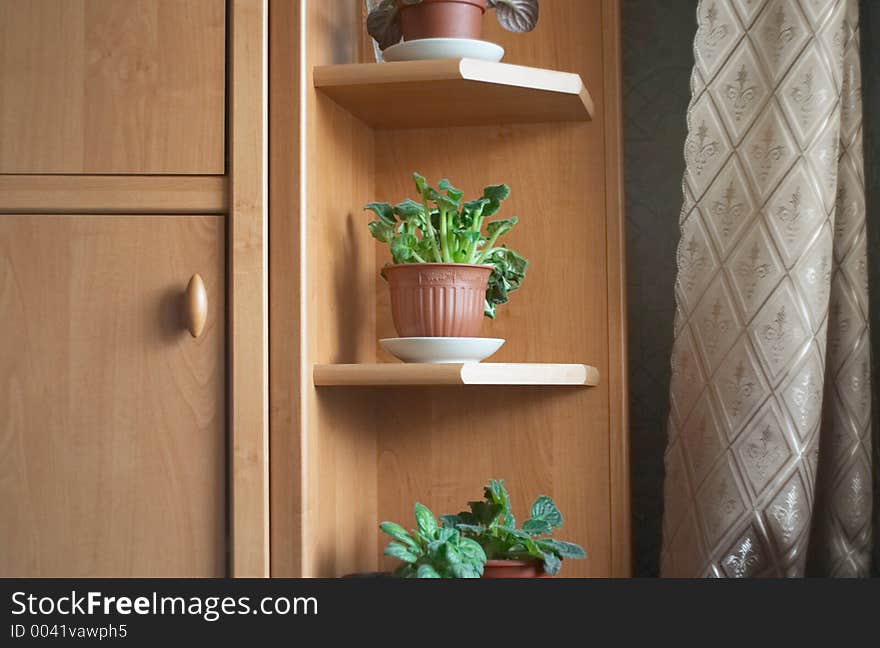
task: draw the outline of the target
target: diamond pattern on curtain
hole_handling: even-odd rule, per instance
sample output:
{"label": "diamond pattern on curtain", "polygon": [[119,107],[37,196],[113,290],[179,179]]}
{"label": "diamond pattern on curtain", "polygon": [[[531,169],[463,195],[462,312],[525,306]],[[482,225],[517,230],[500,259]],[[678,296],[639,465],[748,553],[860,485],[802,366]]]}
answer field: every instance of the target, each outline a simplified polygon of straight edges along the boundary
{"label": "diamond pattern on curtain", "polygon": [[673,351],[666,471],[662,575],[713,577],[798,576],[808,573],[841,576],[868,575],[871,537],[871,430],[865,215],[857,0],[700,0],[691,85],[676,294],[677,311]]}

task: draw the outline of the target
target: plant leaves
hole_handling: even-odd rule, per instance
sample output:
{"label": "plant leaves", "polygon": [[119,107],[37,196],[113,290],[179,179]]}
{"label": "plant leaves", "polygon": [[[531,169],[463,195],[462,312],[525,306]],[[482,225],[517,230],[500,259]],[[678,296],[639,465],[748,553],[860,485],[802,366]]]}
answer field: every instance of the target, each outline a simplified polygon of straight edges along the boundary
{"label": "plant leaves", "polygon": [[434,537],[438,529],[436,521],[432,513],[427,507],[422,504],[417,502],[414,507],[414,515],[419,531],[424,535],[428,537]]}
{"label": "plant leaves", "polygon": [[397,578],[415,578],[417,573],[414,565],[409,563],[402,563],[393,571],[392,575]]}
{"label": "plant leaves", "polygon": [[531,516],[533,520],[540,520],[545,521],[555,528],[561,527],[563,522],[562,515],[551,498],[543,494],[536,499],[531,508]]}
{"label": "plant leaves", "polygon": [[583,548],[579,545],[572,543],[558,540],[551,538],[542,539],[537,542],[538,546],[545,551],[551,551],[562,558],[567,558],[578,559],[585,558],[586,554]]}
{"label": "plant leaves", "polygon": [[496,16],[500,24],[507,30],[513,32],[528,32],[534,29],[537,23],[539,15],[539,5],[538,0],[490,0],[488,7],[495,9]]}
{"label": "plant leaves", "polygon": [[411,552],[408,548],[401,544],[396,542],[391,542],[384,548],[384,554],[393,558],[395,558],[407,563],[414,563],[418,560],[418,556]]}
{"label": "plant leaves", "polygon": [[413,178],[416,188],[416,189],[420,196],[425,194],[426,190],[428,189],[428,185],[426,180],[424,176],[420,175],[417,171],[413,173]]}
{"label": "plant leaves", "polygon": [[402,233],[397,235],[391,240],[390,247],[393,259],[395,263],[405,263],[413,259],[413,253],[419,242],[417,238],[412,233]]}
{"label": "plant leaves", "polygon": [[535,536],[552,533],[552,526],[548,521],[541,519],[536,519],[532,518],[524,522],[521,529],[532,536]]}
{"label": "plant leaves", "polygon": [[403,220],[410,220],[416,218],[423,218],[425,213],[424,206],[410,199],[406,199],[393,208],[393,213]]}
{"label": "plant leaves", "polygon": [[458,204],[463,195],[463,191],[460,190],[452,186],[448,179],[443,178],[439,183],[438,187],[441,191],[445,191],[447,194],[447,196]]}
{"label": "plant leaves", "polygon": [[379,5],[371,10],[367,18],[367,30],[370,36],[375,39],[379,47],[383,50],[399,42],[403,37],[396,0],[382,0]]}
{"label": "plant leaves", "polygon": [[404,528],[395,523],[386,521],[380,524],[380,529],[393,538],[407,545],[412,549],[418,550],[418,545]]}
{"label": "plant leaves", "polygon": [[475,525],[459,523],[455,525],[455,528],[461,532],[469,532],[473,533],[478,534],[484,531],[486,527],[479,525]]}
{"label": "plant leaves", "polygon": [[487,233],[489,237],[500,236],[507,233],[518,223],[518,217],[512,217],[507,219],[498,220],[488,223],[486,227]]}
{"label": "plant leaves", "polygon": [[380,220],[378,220],[369,222],[368,227],[373,237],[383,243],[390,243],[394,236],[394,227]]}
{"label": "plant leaves", "polygon": [[503,509],[502,505],[488,501],[474,501],[468,503],[472,513],[475,522],[484,526],[488,526],[495,522],[502,513]]}
{"label": "plant leaves", "polygon": [[504,519],[504,526],[515,529],[516,523],[510,504],[509,494],[504,485],[503,480],[496,480],[492,479],[484,489],[484,498],[501,506],[501,514]]}
{"label": "plant leaves", "polygon": [[484,188],[483,197],[492,201],[503,202],[510,194],[510,188],[505,184],[501,184],[499,185],[489,185]]}
{"label": "plant leaves", "polygon": [[447,528],[455,528],[459,523],[459,515],[445,514],[439,516],[440,521],[442,527]]}
{"label": "plant leaves", "polygon": [[556,575],[561,567],[562,563],[561,559],[553,553],[543,553],[543,567],[545,572],[550,576]]}
{"label": "plant leaves", "polygon": [[429,564],[422,564],[418,567],[417,574],[417,578],[441,578],[440,574],[436,571],[434,567]]}
{"label": "plant leaves", "polygon": [[394,210],[390,204],[378,202],[372,202],[365,205],[364,209],[373,211],[381,221],[390,225],[395,225],[397,221],[394,215]]}

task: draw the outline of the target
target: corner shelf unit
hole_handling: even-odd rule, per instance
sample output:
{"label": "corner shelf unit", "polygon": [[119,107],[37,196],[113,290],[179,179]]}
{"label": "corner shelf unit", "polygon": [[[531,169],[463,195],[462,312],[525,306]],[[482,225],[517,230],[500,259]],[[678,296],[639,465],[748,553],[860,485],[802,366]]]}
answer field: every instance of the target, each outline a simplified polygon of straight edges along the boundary
{"label": "corner shelf unit", "polygon": [[419,61],[328,65],[314,67],[314,86],[370,126],[379,130],[540,122],[586,121],[592,120],[593,101],[580,76],[576,74],[546,69],[463,58]]}
{"label": "corner shelf unit", "polygon": [[376,387],[489,385],[574,386],[597,386],[600,372],[594,367],[581,364],[511,363],[461,363],[439,364],[366,363],[362,364],[315,364],[313,372],[315,386]]}

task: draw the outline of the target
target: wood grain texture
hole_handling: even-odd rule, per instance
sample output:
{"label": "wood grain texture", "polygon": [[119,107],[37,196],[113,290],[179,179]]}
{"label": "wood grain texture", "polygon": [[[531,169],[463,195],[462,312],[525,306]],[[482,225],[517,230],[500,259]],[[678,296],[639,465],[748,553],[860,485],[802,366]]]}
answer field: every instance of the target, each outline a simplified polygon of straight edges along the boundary
{"label": "wood grain texture", "polygon": [[593,109],[591,96],[578,75],[554,70],[468,59],[443,59],[437,60],[319,66],[314,71],[316,87],[372,127],[387,129],[517,123],[526,122],[585,121],[590,119]]}
{"label": "wood grain texture", "polygon": [[376,387],[399,386],[456,386],[471,385],[524,386],[528,385],[591,386],[598,384],[599,376],[595,367],[579,364],[505,363],[485,363],[409,364],[388,362],[382,363],[339,364],[319,364],[314,367],[314,382],[316,386],[353,386]]}
{"label": "wood grain texture", "polygon": [[230,0],[229,46],[230,130],[229,137],[230,177],[230,203],[228,237],[229,276],[227,285],[229,304],[229,427],[231,476],[230,497],[232,547],[231,564],[233,577],[268,577],[270,570],[269,542],[268,359],[268,334],[265,231],[263,105],[263,0]]}
{"label": "wood grain texture", "polygon": [[[624,576],[629,539],[621,540],[625,492],[616,490],[625,457],[623,358],[623,334],[620,316],[622,249],[610,231],[620,226],[619,203],[609,196],[617,181],[606,165],[619,163],[619,150],[605,126],[619,123],[605,117],[617,100],[606,102],[606,65],[619,66],[619,57],[602,43],[604,1],[558,0],[543,5],[538,29],[527,35],[513,35],[487,18],[484,37],[505,46],[509,63],[577,72],[595,95],[593,122],[373,131],[313,86],[312,67],[368,61],[372,56],[362,28],[362,2],[308,3],[298,24],[299,2],[293,9],[276,0],[272,11],[284,12],[286,26],[276,38],[291,39],[295,31],[305,40],[303,73],[295,77],[291,43],[279,44],[273,59],[272,166],[279,159],[284,168],[273,172],[272,213],[297,212],[300,222],[285,217],[273,231],[273,296],[281,294],[281,312],[272,318],[273,526],[273,575],[331,576],[388,566],[376,524],[386,518],[410,525],[413,501],[421,500],[438,512],[456,511],[492,477],[505,477],[520,515],[540,492],[553,496],[567,517],[563,537],[585,545],[590,558],[565,565],[563,576]],[[532,261],[527,281],[483,333],[508,339],[497,360],[504,362],[563,362],[582,357],[608,378],[592,389],[472,386],[467,389],[316,389],[312,370],[315,365],[392,362],[376,345],[377,338],[394,335],[386,286],[376,277],[388,254],[369,237],[361,207],[371,199],[396,201],[412,194],[411,174],[415,169],[435,180],[445,176],[473,195],[490,183],[505,181],[514,188],[504,212],[522,219],[508,241]],[[301,88],[304,98],[298,109],[280,103],[293,101]],[[291,148],[302,145],[300,159]]]}
{"label": "wood grain texture", "polygon": [[[0,517],[0,577],[216,577],[225,575],[226,523],[224,312],[224,223],[223,216],[146,217],[0,215],[0,310],[3,314],[3,333],[0,337]],[[183,292],[195,271],[204,277],[210,304],[206,328],[197,340],[185,330]]]}
{"label": "wood grain texture", "polygon": [[375,361],[375,307],[373,300],[376,278],[373,244],[361,209],[373,196],[373,132],[328,97],[314,90],[312,66],[359,61],[362,2],[307,2],[301,36],[306,39],[305,78],[301,79],[305,93],[305,200],[301,212],[305,249],[300,268],[302,315],[301,391],[302,497],[302,576],[333,576],[376,568],[377,535],[376,458],[373,400],[363,393],[316,391],[312,383],[311,368],[314,363],[365,362]]}
{"label": "wood grain texture", "polygon": [[0,151],[0,173],[224,174],[225,30],[225,1],[213,0],[0,0]]}
{"label": "wood grain texture", "polygon": [[269,127],[271,135],[269,142],[269,258],[270,340],[269,357],[271,528],[271,576],[276,577],[296,577],[302,573],[302,457],[300,429],[301,360],[300,311],[300,142],[300,2],[288,0],[271,0],[269,7]]}
{"label": "wood grain texture", "polygon": [[[426,130],[386,131],[376,134],[376,200],[395,202],[412,194],[411,172],[418,171],[434,182],[446,176],[468,196],[478,195],[484,185],[505,182],[513,189],[500,214],[520,216],[520,223],[505,241],[531,261],[527,279],[494,321],[485,323],[483,334],[508,340],[493,359],[499,362],[564,362],[575,357],[590,361],[604,377],[610,368],[609,327],[622,324],[609,316],[609,269],[622,265],[622,258],[607,249],[606,120],[601,1],[556,0],[542,4],[539,26],[526,36],[504,32],[491,15],[484,22],[484,38],[506,47],[506,62],[578,72],[593,94],[595,109],[592,122]],[[439,513],[458,511],[466,501],[477,498],[488,478],[504,478],[512,493],[514,510],[521,517],[537,494],[551,495],[566,516],[562,537],[585,546],[589,558],[565,564],[562,576],[616,576],[612,555],[611,501],[623,494],[611,491],[611,401],[621,399],[605,381],[589,390],[565,390],[549,387],[519,388],[513,391],[490,387],[419,392],[419,399],[402,390],[371,390],[379,410],[379,517],[409,524],[415,499]],[[386,285],[377,284],[377,338],[394,336]],[[387,261],[387,249],[376,246],[376,270]]]}
{"label": "wood grain texture", "polygon": [[630,482],[627,365],[625,230],[623,171],[622,95],[621,10],[619,0],[602,0],[604,93],[606,123],[605,132],[606,205],[608,265],[608,349],[609,417],[611,489],[611,572],[616,577],[629,577],[632,573],[631,493]]}
{"label": "wood grain texture", "polygon": [[195,214],[215,214],[227,211],[227,178],[223,176],[88,175],[0,175],[0,213],[53,213],[76,214],[80,213]]}

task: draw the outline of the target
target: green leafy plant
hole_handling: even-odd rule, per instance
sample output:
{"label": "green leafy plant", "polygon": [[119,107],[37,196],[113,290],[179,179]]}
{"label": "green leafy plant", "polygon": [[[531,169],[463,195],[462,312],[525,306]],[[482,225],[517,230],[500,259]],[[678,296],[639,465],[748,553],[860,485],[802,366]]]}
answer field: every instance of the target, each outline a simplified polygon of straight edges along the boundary
{"label": "green leafy plant", "polygon": [[[382,50],[399,42],[403,36],[400,20],[400,11],[401,7],[421,4],[422,0],[381,0],[369,13],[367,19],[367,28],[370,36],[374,38]],[[507,30],[513,32],[529,32],[538,24],[539,6],[538,0],[489,0],[487,8],[495,10],[498,21]]]}
{"label": "green leafy plant", "polygon": [[385,555],[402,560],[401,564],[394,572],[394,576],[408,578],[479,578],[483,572],[483,567],[487,558],[483,549],[477,541],[462,536],[460,531],[452,527],[438,525],[434,516],[426,506],[416,502],[414,511],[417,528],[409,532],[396,523],[386,521],[380,524],[380,529],[394,539],[384,549]]}
{"label": "green leafy plant", "polygon": [[510,292],[519,288],[526,274],[528,261],[504,245],[497,245],[499,238],[509,232],[519,222],[516,217],[492,220],[486,220],[498,212],[502,202],[510,195],[510,188],[505,184],[486,186],[481,197],[470,201],[462,201],[463,193],[444,179],[439,182],[438,189],[431,187],[423,176],[414,172],[413,177],[420,200],[407,199],[393,206],[387,203],[372,202],[364,206],[378,217],[368,225],[374,239],[389,244],[393,263],[455,263],[492,265],[493,269],[489,279],[484,306],[485,315],[494,319],[497,306],[508,301]]}
{"label": "green leafy plant", "polygon": [[551,498],[544,495],[539,496],[532,505],[529,518],[518,528],[510,506],[509,495],[502,480],[492,480],[484,489],[484,500],[468,502],[469,510],[458,514],[441,516],[443,528],[458,530],[463,535],[463,539],[473,539],[482,547],[488,559],[533,559],[541,561],[545,572],[554,576],[559,570],[564,558],[585,558],[584,549],[577,544],[557,540],[549,536],[563,525],[563,517]]}

